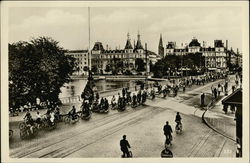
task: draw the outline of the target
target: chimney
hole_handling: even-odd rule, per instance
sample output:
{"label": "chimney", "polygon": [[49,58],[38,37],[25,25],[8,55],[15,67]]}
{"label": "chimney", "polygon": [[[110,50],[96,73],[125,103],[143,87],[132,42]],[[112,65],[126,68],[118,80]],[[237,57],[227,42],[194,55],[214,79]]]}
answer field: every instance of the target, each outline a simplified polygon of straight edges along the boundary
{"label": "chimney", "polygon": [[135,39],[134,41],[134,49],[135,47]]}
{"label": "chimney", "polygon": [[108,43],[106,46],[106,50],[108,50]]}
{"label": "chimney", "polygon": [[228,40],[226,40],[226,50],[228,50]]}
{"label": "chimney", "polygon": [[237,47],[237,56],[239,53],[239,49]]}

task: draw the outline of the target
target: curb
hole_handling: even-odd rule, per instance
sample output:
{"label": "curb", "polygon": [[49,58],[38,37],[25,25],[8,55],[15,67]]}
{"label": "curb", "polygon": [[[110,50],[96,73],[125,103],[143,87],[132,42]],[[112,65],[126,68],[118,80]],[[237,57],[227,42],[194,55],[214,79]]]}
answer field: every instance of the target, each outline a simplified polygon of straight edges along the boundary
{"label": "curb", "polygon": [[214,127],[210,124],[208,124],[210,123],[206,121],[205,115],[208,110],[214,106],[210,104],[214,103],[213,102],[212,100],[208,105],[206,109],[202,115],[202,119],[203,123],[204,123],[210,128],[217,133],[235,142],[236,142],[236,140],[228,136]]}

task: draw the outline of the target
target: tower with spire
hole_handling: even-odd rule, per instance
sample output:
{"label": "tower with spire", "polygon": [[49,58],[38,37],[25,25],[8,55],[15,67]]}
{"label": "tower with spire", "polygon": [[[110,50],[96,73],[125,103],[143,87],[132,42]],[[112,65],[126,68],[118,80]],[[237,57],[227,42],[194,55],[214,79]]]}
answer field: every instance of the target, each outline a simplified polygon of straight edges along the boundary
{"label": "tower with spire", "polygon": [[127,37],[127,41],[124,49],[125,51],[125,53],[132,53],[133,52],[133,48],[130,40],[130,35],[128,32]]}
{"label": "tower with spire", "polygon": [[138,52],[139,53],[143,53],[144,50],[143,49],[142,43],[141,43],[139,31],[138,30],[137,41],[137,42],[134,50]]}
{"label": "tower with spire", "polygon": [[158,48],[158,55],[160,55],[163,59],[164,55],[164,48],[162,38],[162,34],[160,34],[160,38]]}

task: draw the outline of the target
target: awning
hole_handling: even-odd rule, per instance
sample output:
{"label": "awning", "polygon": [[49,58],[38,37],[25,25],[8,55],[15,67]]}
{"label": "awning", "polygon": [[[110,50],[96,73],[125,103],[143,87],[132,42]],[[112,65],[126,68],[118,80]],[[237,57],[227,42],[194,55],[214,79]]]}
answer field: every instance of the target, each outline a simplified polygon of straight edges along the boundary
{"label": "awning", "polygon": [[224,99],[222,101],[223,106],[224,104],[233,105],[242,105],[242,88],[240,88],[234,91],[234,92]]}

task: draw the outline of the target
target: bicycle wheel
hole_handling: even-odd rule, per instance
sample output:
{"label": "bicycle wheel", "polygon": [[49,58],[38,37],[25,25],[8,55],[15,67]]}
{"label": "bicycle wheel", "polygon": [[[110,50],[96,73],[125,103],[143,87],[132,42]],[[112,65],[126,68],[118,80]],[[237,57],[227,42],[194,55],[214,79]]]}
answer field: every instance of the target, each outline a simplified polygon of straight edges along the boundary
{"label": "bicycle wheel", "polygon": [[19,122],[19,129],[22,130],[26,127],[26,126],[25,122],[21,122],[20,124]]}
{"label": "bicycle wheel", "polygon": [[65,123],[65,124],[69,124],[71,120],[70,119],[72,118],[68,117],[65,117],[65,121],[64,119]]}
{"label": "bicycle wheel", "polygon": [[22,140],[26,138],[27,137],[27,133],[26,129],[22,129],[21,131],[20,129],[20,137]]}

